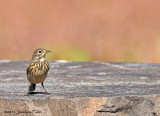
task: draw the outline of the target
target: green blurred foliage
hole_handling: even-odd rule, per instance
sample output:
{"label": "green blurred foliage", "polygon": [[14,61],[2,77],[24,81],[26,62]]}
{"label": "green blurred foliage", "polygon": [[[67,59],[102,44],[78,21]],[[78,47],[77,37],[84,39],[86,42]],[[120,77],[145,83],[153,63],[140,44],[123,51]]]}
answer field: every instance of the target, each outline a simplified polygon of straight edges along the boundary
{"label": "green blurred foliage", "polygon": [[122,58],[124,59],[122,60],[130,62],[140,61],[142,58],[142,56],[139,50],[133,49],[128,49],[124,56],[126,56]]}
{"label": "green blurred foliage", "polygon": [[91,56],[88,51],[87,51],[84,49],[80,47],[71,45],[72,44],[62,43],[64,44],[60,43],[62,44],[50,45],[45,45],[44,48],[47,48],[52,51],[52,52],[47,55],[46,58],[50,61],[57,60],[61,60],[76,61],[88,61],[92,60]]}

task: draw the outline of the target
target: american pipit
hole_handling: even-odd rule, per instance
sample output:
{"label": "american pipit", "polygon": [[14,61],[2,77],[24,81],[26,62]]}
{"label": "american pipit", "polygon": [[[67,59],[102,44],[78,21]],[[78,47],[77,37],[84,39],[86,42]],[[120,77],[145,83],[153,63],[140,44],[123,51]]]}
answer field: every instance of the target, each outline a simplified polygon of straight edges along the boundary
{"label": "american pipit", "polygon": [[32,57],[32,59],[29,65],[28,64],[27,73],[27,78],[29,82],[29,85],[28,94],[32,91],[34,91],[37,83],[41,83],[41,84],[43,87],[46,93],[48,93],[45,88],[43,84],[44,80],[46,79],[49,68],[49,64],[48,63],[45,59],[46,54],[49,52],[51,52],[51,51],[41,48],[37,49],[36,49],[33,54]]}

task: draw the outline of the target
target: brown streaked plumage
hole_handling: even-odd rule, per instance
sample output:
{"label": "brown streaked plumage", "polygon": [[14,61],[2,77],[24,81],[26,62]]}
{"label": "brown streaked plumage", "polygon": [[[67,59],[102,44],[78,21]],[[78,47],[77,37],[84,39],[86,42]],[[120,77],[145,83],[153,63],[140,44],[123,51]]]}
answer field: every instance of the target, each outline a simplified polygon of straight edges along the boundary
{"label": "brown streaked plumage", "polygon": [[34,91],[37,83],[41,83],[41,84],[43,87],[46,93],[48,93],[44,87],[43,83],[47,76],[47,74],[49,70],[49,65],[47,61],[45,59],[45,55],[49,52],[51,51],[41,48],[37,49],[36,49],[33,54],[32,57],[32,59],[29,65],[28,64],[27,73],[27,78],[29,82],[29,86],[28,93],[31,93],[29,92]]}

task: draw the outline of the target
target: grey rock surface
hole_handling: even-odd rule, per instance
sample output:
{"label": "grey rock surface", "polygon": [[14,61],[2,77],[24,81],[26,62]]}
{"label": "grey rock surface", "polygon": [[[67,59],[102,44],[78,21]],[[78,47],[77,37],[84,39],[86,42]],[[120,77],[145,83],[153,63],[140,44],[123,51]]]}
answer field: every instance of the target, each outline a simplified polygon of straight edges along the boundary
{"label": "grey rock surface", "polygon": [[107,102],[98,110],[96,111],[101,112],[98,114],[102,114],[100,116],[104,113],[105,114],[107,112],[111,114],[121,115],[132,116],[154,116],[158,114],[154,112],[154,108],[155,104],[149,99],[142,97],[138,97],[134,96],[128,97],[129,96],[125,97],[124,96],[122,97],[118,97],[107,100]]}
{"label": "grey rock surface", "polygon": [[33,115],[43,116],[44,114],[47,116],[143,116],[145,113],[145,116],[160,116],[160,111],[158,110],[160,107],[160,64],[133,63],[122,63],[100,62],[75,62],[61,61],[49,62],[50,66],[50,70],[47,78],[44,83],[45,88],[52,94],[50,95],[43,95],[44,90],[39,83],[36,88],[35,93],[29,96],[25,96],[27,92],[28,88],[28,82],[26,76],[26,69],[29,62],[25,61],[0,61],[0,114],[5,116],[6,115]]}

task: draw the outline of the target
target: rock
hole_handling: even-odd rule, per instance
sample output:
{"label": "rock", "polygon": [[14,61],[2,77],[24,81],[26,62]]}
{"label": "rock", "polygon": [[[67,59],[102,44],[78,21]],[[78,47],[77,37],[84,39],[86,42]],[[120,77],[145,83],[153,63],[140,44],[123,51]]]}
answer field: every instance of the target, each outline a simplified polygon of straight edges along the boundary
{"label": "rock", "polygon": [[[100,112],[99,114],[107,112],[111,114],[116,114],[117,116],[121,115],[132,116],[144,116],[142,115],[149,116],[153,116],[157,114],[154,112],[154,108],[155,104],[153,102],[146,98],[142,97],[130,96],[132,97],[126,96],[123,97],[120,97],[112,98],[108,100],[107,101],[105,105],[103,105],[101,109],[100,109],[96,111]],[[111,101],[112,103],[112,105],[110,105]],[[109,101],[110,103],[108,103]],[[101,116],[100,114],[99,116]]]}
{"label": "rock", "polygon": [[38,83],[34,94],[27,96],[26,95],[28,88],[28,82],[26,76],[26,69],[29,62],[23,61],[0,61],[0,115],[5,116],[16,115],[21,116],[28,115],[32,116],[36,115],[41,116],[47,115],[45,116],[160,116],[160,64],[133,63],[120,63],[98,62],[76,62],[60,61],[50,62],[50,70],[47,78],[44,83],[45,88],[52,94],[50,95],[44,95],[44,91],[42,86]]}

